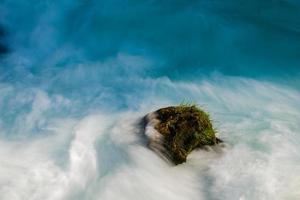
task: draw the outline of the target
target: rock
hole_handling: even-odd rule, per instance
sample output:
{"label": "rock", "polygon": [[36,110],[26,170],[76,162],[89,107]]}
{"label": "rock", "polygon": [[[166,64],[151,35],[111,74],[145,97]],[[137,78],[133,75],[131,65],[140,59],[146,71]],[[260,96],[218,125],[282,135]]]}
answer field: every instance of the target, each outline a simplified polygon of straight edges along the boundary
{"label": "rock", "polygon": [[148,128],[146,128],[146,134],[149,139],[149,147],[158,153],[170,160],[175,164],[180,164],[186,161],[188,154],[196,148],[203,148],[208,145],[211,146],[222,142],[222,140],[218,139],[215,134],[216,132],[213,127],[208,114],[196,106],[194,105],[182,105],[178,106],[173,106],[160,109],[152,113],[148,114],[147,118]]}

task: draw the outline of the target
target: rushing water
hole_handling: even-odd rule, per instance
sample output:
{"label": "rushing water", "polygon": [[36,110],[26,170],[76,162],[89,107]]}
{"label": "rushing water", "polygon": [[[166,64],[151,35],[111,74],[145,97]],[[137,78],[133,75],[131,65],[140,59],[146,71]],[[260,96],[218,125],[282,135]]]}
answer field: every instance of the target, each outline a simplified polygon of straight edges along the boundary
{"label": "rushing water", "polygon": [[[296,200],[300,199],[300,52],[300,3],[296,0],[253,1],[163,0],[106,0],[102,1],[88,0],[0,0],[0,200],[7,200],[135,200],[155,200],[159,199],[182,200]],[[220,138],[227,142],[222,152],[208,151],[195,151],[188,158],[187,163],[172,167],[144,145],[139,136],[140,130],[137,124],[145,114],[163,106],[178,104],[183,101],[196,103],[210,113]]]}

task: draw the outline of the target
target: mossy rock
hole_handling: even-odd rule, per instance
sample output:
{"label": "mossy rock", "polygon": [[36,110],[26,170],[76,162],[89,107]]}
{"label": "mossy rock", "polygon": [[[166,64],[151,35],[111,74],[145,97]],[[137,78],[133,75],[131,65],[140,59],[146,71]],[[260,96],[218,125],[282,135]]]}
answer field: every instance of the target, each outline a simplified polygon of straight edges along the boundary
{"label": "mossy rock", "polygon": [[216,137],[216,132],[213,127],[210,118],[208,114],[196,106],[194,105],[182,105],[178,106],[173,106],[160,109],[154,112],[155,117],[158,121],[154,126],[157,132],[162,135],[163,140],[161,143],[162,147],[164,150],[162,153],[166,155],[175,164],[179,164],[185,162],[189,153],[195,149],[203,147],[209,145],[209,146],[217,144],[223,142]]}

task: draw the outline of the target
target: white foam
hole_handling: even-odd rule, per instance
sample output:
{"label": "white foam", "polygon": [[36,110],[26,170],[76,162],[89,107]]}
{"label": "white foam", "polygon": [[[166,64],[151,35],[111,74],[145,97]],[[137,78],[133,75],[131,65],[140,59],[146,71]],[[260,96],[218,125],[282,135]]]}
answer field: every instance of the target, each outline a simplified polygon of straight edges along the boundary
{"label": "white foam", "polygon": [[[45,92],[34,92],[34,99],[29,100],[32,109],[21,117],[28,120],[25,124],[33,124],[26,131],[30,131],[41,123],[36,137],[10,139],[3,134],[0,140],[0,199],[7,200],[29,199],[33,200],[98,199],[108,200],[123,199],[176,199],[180,200],[207,199],[298,199],[300,182],[300,159],[299,155],[300,147],[299,133],[300,109],[298,103],[300,96],[299,92],[286,87],[269,83],[243,79],[233,79],[223,76],[223,81],[217,80],[207,80],[201,84],[183,83],[176,83],[163,79],[152,80],[154,85],[164,86],[176,94],[176,90],[180,90],[179,94],[190,95],[204,104],[206,109],[211,113],[220,136],[228,144],[222,152],[208,151],[194,151],[188,158],[187,163],[175,167],[170,165],[147,147],[140,136],[140,127],[136,124],[146,112],[168,104],[173,104],[171,100],[155,86],[152,90],[154,96],[150,96],[141,107],[140,111],[131,111],[119,113],[100,112],[77,118],[47,118],[45,112],[54,108],[58,103],[62,107],[72,104],[69,100],[51,96]],[[164,104],[155,104],[154,108],[149,106],[154,98],[163,100]],[[155,130],[146,128],[146,134],[152,138]],[[12,124],[18,131],[22,130],[18,126],[25,126],[19,123]],[[11,88],[6,90],[0,90],[5,94],[15,90]]]}

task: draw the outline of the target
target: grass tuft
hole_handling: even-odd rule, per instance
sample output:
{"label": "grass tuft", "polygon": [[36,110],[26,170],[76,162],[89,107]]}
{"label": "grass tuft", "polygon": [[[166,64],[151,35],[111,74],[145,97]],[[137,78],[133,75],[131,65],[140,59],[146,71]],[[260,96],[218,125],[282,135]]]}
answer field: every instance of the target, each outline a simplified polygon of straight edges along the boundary
{"label": "grass tuft", "polygon": [[215,133],[216,133],[212,125],[211,120],[208,113],[207,113],[194,103],[184,102],[180,103],[180,105],[163,108],[156,111],[158,118],[161,122],[154,128],[163,135],[165,139],[164,146],[168,151],[171,156],[171,160],[176,164],[179,164],[185,162],[188,155],[191,151],[197,148],[200,148],[206,145],[212,145],[217,144],[220,140],[216,138]]}

